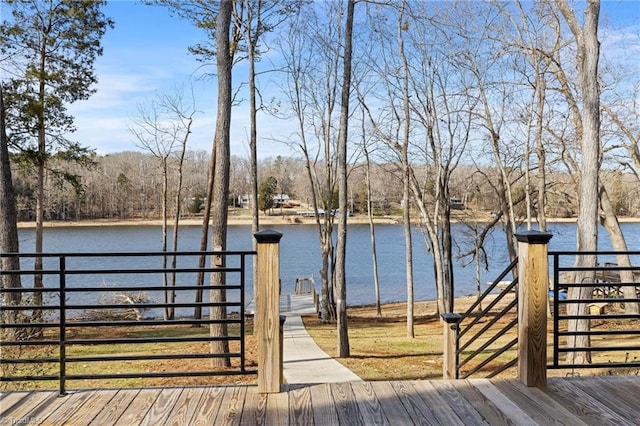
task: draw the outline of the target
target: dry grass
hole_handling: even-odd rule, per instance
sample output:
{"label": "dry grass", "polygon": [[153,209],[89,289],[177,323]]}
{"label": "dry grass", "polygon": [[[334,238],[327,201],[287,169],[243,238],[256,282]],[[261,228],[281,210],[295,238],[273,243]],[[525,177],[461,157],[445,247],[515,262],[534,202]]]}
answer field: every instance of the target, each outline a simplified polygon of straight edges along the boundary
{"label": "dry grass", "polygon": [[[434,302],[417,302],[415,306],[415,338],[407,338],[406,313],[406,304],[400,303],[383,306],[381,318],[377,316],[375,307],[348,308],[349,337],[351,357],[337,360],[365,380],[394,380],[437,379],[442,377],[442,361],[443,327],[439,319],[435,317],[436,308]],[[305,317],[304,322],[309,333],[323,350],[332,356],[337,357],[337,336],[335,324],[323,324],[315,317]],[[622,374],[638,374],[638,368],[562,370],[548,370],[548,376]],[[614,346],[631,346],[640,344],[638,336],[621,335],[623,336],[592,336],[593,347]],[[627,320],[615,322],[595,318],[592,322],[592,330],[607,329],[640,329],[640,320]],[[622,352],[597,352],[593,351],[593,362],[602,363],[638,360],[640,355]],[[498,321],[476,343],[466,350],[467,354],[479,347],[495,332],[514,318],[514,313]],[[464,312],[473,302],[473,296],[456,299],[456,312]],[[462,370],[473,368],[493,353],[490,346]],[[499,347],[515,337],[518,329],[513,329],[491,347]],[[513,348],[497,359],[497,363],[504,363],[518,356]],[[547,344],[550,358],[552,353],[552,322],[549,320]],[[514,367],[502,373],[503,377],[515,377],[517,373]],[[479,328],[485,325],[492,317],[482,317],[479,322]],[[495,365],[489,364],[482,372],[490,371]],[[497,306],[504,306],[507,301]]]}

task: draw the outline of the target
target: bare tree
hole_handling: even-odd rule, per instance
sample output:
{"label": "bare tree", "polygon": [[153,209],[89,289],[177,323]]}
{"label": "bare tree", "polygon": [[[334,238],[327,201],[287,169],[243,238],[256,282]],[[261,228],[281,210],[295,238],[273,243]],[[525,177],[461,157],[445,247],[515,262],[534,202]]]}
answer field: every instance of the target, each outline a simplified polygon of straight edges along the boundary
{"label": "bare tree", "polygon": [[[581,128],[577,129],[581,146],[580,203],[577,226],[577,251],[597,251],[598,231],[598,200],[601,145],[600,140],[600,93],[598,85],[598,69],[599,53],[598,30],[600,4],[599,0],[587,0],[584,21],[582,28],[577,20],[573,10],[565,0],[556,0],[555,3],[566,22],[575,39],[576,49],[576,60],[582,97]],[[585,299],[591,297],[591,288],[586,286],[578,288],[569,288],[569,299]],[[568,352],[567,361],[575,363],[588,363],[591,357],[588,351]],[[569,333],[580,333],[589,330],[589,320],[575,320],[569,322],[568,329]],[[589,347],[589,335],[571,335],[568,339],[568,347]],[[595,267],[597,262],[596,255],[578,255],[574,264],[579,267]],[[576,283],[595,283],[595,271],[576,273]],[[586,304],[571,304],[568,310],[568,315],[584,315],[588,312]]]}
{"label": "bare tree", "polygon": [[[161,250],[166,253],[167,249],[168,216],[170,161],[177,149],[178,157],[178,183],[176,189],[175,217],[173,235],[173,242],[174,252],[177,248],[178,224],[180,211],[182,182],[182,171],[187,143],[195,111],[194,105],[185,105],[185,96],[176,89],[175,93],[162,95],[158,94],[149,107],[138,105],[137,115],[133,118],[129,129],[137,141],[137,145],[151,153],[159,162],[162,179],[162,235]],[[174,319],[174,309],[171,305],[175,302],[175,291],[173,288],[163,293],[163,300],[165,304],[164,319]],[[175,274],[172,274],[172,282],[169,286],[167,274],[163,274],[163,287],[175,287]],[[162,267],[167,268],[167,257],[163,256],[162,261]],[[172,262],[175,266],[175,257]]]}
{"label": "bare tree", "polygon": [[[218,95],[216,126],[214,141],[215,160],[213,164],[214,169],[209,172],[213,176],[212,207],[211,247],[217,250],[225,250],[227,245],[227,226],[228,208],[227,203],[229,192],[230,132],[230,126],[232,102],[232,54],[229,37],[233,2],[221,2],[216,20]],[[226,323],[217,322],[210,325],[211,336],[222,337],[228,334]],[[221,353],[229,353],[228,340],[220,339],[211,343],[212,352]],[[209,300],[213,303],[221,303],[226,301],[226,291],[222,290],[211,290]],[[226,308],[221,306],[211,308],[210,315],[211,319],[218,320],[226,318]],[[210,281],[211,285],[224,286],[226,282],[225,274],[213,272]],[[230,357],[213,358],[212,363],[215,367],[230,367]],[[223,256],[221,259],[212,259],[212,263],[222,266],[226,264]]]}
{"label": "bare tree", "polygon": [[348,336],[347,313],[346,259],[348,200],[347,142],[349,117],[349,108],[351,84],[352,40],[355,0],[348,0],[344,34],[343,73],[341,92],[341,106],[337,153],[338,203],[339,210],[336,261],[337,325],[338,343],[338,352],[340,358],[349,357],[350,353]]}
{"label": "bare tree", "polygon": [[334,198],[336,186],[336,155],[335,112],[339,87],[338,75],[342,34],[342,25],[337,25],[333,20],[329,23],[323,20],[322,14],[337,22],[341,13],[340,8],[334,3],[330,3],[325,11],[317,7],[296,15],[290,22],[288,38],[282,47],[288,81],[284,91],[291,112],[296,118],[298,129],[296,136],[297,140],[292,143],[302,153],[311,189],[310,202],[315,214],[321,249],[322,265],[320,272],[321,282],[321,317],[325,323],[336,318],[334,298],[335,270],[333,236],[334,217],[331,213],[336,206]]}

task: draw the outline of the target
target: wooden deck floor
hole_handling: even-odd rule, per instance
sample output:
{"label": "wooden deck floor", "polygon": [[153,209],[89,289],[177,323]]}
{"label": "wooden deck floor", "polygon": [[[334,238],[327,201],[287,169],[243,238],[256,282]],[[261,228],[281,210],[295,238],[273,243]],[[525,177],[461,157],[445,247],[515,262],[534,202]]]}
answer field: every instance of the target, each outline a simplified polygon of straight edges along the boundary
{"label": "wooden deck floor", "polygon": [[284,393],[258,396],[255,386],[161,388],[75,391],[64,397],[58,397],[55,392],[11,392],[3,394],[0,403],[0,425],[40,424],[45,425],[195,425],[258,424],[281,425],[385,424],[390,425],[474,425],[478,424],[549,425],[553,424],[576,425],[637,425],[640,418],[640,379],[636,376],[609,376],[599,377],[550,378],[547,389],[526,388],[513,380],[491,380],[360,382],[292,386]]}

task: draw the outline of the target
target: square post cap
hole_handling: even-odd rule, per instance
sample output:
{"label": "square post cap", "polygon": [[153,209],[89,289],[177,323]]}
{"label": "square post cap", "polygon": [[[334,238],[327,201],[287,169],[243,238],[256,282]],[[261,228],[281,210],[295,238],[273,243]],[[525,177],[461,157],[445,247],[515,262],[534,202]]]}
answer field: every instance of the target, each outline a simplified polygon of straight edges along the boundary
{"label": "square post cap", "polygon": [[517,241],[530,244],[547,244],[553,236],[553,234],[545,232],[534,230],[524,232],[515,234]]}
{"label": "square post cap", "polygon": [[456,324],[460,322],[462,318],[461,314],[455,313],[442,313],[441,316],[444,321],[449,324]]}
{"label": "square post cap", "polygon": [[278,243],[280,240],[283,234],[274,230],[270,229],[265,229],[254,234],[255,239],[259,243]]}

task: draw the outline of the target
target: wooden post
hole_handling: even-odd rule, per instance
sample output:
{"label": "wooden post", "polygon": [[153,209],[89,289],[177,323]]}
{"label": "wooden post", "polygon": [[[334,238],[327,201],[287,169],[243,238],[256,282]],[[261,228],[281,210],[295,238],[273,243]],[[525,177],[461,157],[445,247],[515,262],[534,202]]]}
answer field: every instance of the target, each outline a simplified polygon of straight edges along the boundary
{"label": "wooden post", "polygon": [[258,345],[258,393],[277,393],[281,391],[282,380],[282,356],[280,316],[279,244],[282,234],[272,230],[263,230],[254,235],[257,242],[257,275],[254,280],[256,298],[255,302],[254,329],[256,333]]}
{"label": "wooden post", "polygon": [[461,315],[456,313],[443,313],[441,316],[443,320],[443,335],[444,339],[443,346],[443,380],[449,380],[458,379],[458,370],[457,366],[459,357],[457,355],[457,351],[458,347],[457,343],[457,339],[459,331],[459,323],[461,319]]}
{"label": "wooden post", "polygon": [[547,310],[549,293],[548,282],[548,243],[553,235],[537,231],[529,231],[515,235],[518,243],[518,310],[519,314],[518,325],[518,376],[520,381],[528,387],[546,387],[547,379]]}

